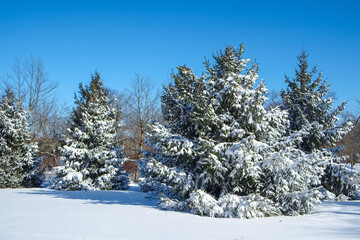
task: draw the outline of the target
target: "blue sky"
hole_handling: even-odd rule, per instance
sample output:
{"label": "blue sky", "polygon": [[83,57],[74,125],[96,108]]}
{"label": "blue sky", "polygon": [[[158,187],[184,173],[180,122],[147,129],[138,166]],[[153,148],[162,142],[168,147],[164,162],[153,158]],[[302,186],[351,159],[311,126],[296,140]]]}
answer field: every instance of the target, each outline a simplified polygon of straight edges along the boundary
{"label": "blue sky", "polygon": [[15,57],[27,58],[30,54],[41,57],[52,80],[60,83],[58,91],[62,99],[71,105],[80,82],[88,83],[95,69],[101,72],[105,85],[120,91],[124,90],[135,73],[151,76],[159,88],[169,80],[169,74],[176,66],[185,64],[193,68],[199,75],[204,69],[202,63],[205,57],[210,58],[213,52],[223,49],[227,45],[237,46],[241,43],[245,43],[246,51],[245,56],[259,63],[260,74],[269,89],[285,89],[284,74],[293,76],[297,61],[296,57],[304,47],[310,54],[310,65],[316,65],[332,85],[331,90],[337,93],[339,101],[350,100],[354,97],[359,97],[360,81],[359,77],[360,61],[360,0],[328,1],[207,1],[75,1],[33,1],[0,0],[0,76],[9,71],[9,66]]}

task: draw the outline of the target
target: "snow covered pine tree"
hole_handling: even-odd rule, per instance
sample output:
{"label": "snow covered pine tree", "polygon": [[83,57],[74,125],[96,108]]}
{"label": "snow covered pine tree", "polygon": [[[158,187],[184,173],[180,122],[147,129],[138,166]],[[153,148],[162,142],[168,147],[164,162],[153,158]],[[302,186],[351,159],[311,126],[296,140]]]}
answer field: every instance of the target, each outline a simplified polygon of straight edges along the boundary
{"label": "snow covered pine tree", "polygon": [[28,117],[26,112],[22,107],[20,103],[16,100],[14,95],[8,88],[2,97],[0,107],[0,188],[29,187],[39,187],[42,182],[43,174],[38,170],[42,162],[42,158],[36,157],[37,146],[36,143],[31,143],[30,137],[30,133],[28,129]]}
{"label": "snow covered pine tree", "polygon": [[[328,96],[331,87],[322,78],[322,72],[314,79],[313,78],[317,71],[316,67],[309,71],[307,52],[304,49],[298,57],[298,69],[295,70],[295,77],[291,80],[286,76],[285,80],[288,85],[287,89],[281,92],[284,107],[289,113],[290,126],[289,131],[297,131],[303,129],[307,129],[307,133],[304,137],[299,147],[303,150],[309,152],[313,152],[319,150],[326,150],[326,148],[333,147],[352,129],[352,124],[350,120],[341,125],[337,123],[339,119],[338,116],[344,111],[346,101],[336,108],[332,109],[332,98]],[[329,162],[324,175],[322,179],[323,185],[326,189],[338,195],[344,194],[349,197],[354,198],[358,197],[357,186],[351,182],[358,173],[349,167],[338,163],[343,159],[336,156],[336,152],[341,148],[327,149],[334,154],[333,161]],[[341,199],[345,199],[342,195]]]}
{"label": "snow covered pine tree", "polygon": [[323,170],[317,162],[329,160],[325,153],[319,151],[309,154],[297,148],[304,134],[302,131],[295,131],[289,134],[287,130],[288,126],[287,112],[276,108],[266,111],[263,106],[267,90],[263,82],[256,84],[258,77],[258,69],[257,64],[247,67],[249,60],[242,58],[244,48],[242,44],[239,49],[227,47],[225,51],[213,56],[215,62],[212,66],[207,60],[206,64],[207,72],[199,78],[186,66],[178,67],[178,73],[173,75],[174,83],[165,88],[162,98],[162,109],[167,125],[153,124],[146,143],[155,151],[146,153],[141,165],[141,172],[145,179],[140,185],[144,191],[156,191],[162,195],[160,206],[165,209],[188,211],[204,216],[250,218],[283,215],[293,215],[309,213],[318,201],[318,191],[314,188],[320,184],[319,173]]}
{"label": "snow covered pine tree", "polygon": [[339,119],[338,117],[344,110],[346,102],[344,102],[339,106],[332,110],[332,98],[327,96],[329,93],[330,85],[325,82],[327,81],[322,79],[322,73],[320,73],[314,81],[313,78],[317,71],[315,66],[310,72],[308,69],[308,55],[304,49],[298,57],[298,69],[295,70],[295,78],[291,80],[286,76],[285,81],[288,85],[287,89],[281,92],[284,108],[289,112],[290,128],[288,129],[296,131],[307,127],[309,133],[304,138],[301,144],[301,148],[306,151],[311,151],[315,149],[320,149],[331,146],[340,141],[344,135],[350,131],[352,127],[350,120],[341,126],[336,125]]}
{"label": "snow covered pine tree", "polygon": [[56,169],[57,176],[53,181],[53,187],[58,190],[95,190],[118,189],[125,189],[128,187],[129,179],[122,169],[122,164],[124,160],[122,150],[116,145],[116,130],[119,125],[117,118],[117,109],[109,107],[108,93],[104,88],[99,73],[96,72],[92,77],[91,85],[83,87],[80,83],[80,97],[76,96],[76,102],[77,106],[73,111],[68,130],[68,137],[65,144],[62,149],[62,160],[65,164]]}

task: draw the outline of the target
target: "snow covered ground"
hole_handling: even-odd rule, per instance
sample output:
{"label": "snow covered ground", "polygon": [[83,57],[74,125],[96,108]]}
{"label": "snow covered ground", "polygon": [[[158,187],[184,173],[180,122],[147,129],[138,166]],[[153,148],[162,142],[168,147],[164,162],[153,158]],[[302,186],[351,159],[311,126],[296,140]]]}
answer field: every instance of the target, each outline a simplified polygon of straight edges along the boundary
{"label": "snow covered ground", "polygon": [[99,191],[79,192],[57,191],[39,188],[33,189],[0,189],[0,240],[50,240],[54,239],[69,240],[95,240],[150,239],[159,240],[185,239],[227,240],[272,239],[360,239],[360,201],[340,202],[326,202],[320,206],[310,215],[295,217],[277,217],[258,219],[221,219],[202,217],[185,213],[163,211],[157,208],[155,199],[147,198],[147,194],[140,192],[138,186],[134,185],[127,191]]}

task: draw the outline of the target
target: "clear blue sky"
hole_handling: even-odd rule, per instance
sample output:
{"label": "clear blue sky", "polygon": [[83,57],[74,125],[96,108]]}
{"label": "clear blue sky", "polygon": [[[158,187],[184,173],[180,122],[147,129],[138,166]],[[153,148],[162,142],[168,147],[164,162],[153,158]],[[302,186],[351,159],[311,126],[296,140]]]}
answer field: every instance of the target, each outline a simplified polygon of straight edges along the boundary
{"label": "clear blue sky", "polygon": [[258,61],[260,68],[260,74],[269,89],[280,89],[285,87],[284,74],[293,76],[297,61],[296,57],[304,46],[310,53],[310,65],[316,64],[332,85],[331,90],[336,92],[340,102],[360,95],[360,4],[360,0],[326,1],[319,0],[313,1],[225,1],[96,1],[92,0],[82,1],[50,1],[30,1],[0,0],[0,76],[9,71],[9,66],[15,57],[27,58],[30,54],[42,57],[46,69],[50,74],[52,80],[60,82],[59,93],[69,104],[73,104],[73,95],[78,89],[79,82],[89,82],[91,73],[97,68],[102,75],[105,85],[121,91],[125,88],[135,72],[151,76],[158,86],[169,81],[169,74],[176,66],[186,64],[200,74],[204,69],[202,63],[205,57],[209,58],[213,52],[222,49],[227,45],[237,46],[241,43],[245,44],[247,57]]}

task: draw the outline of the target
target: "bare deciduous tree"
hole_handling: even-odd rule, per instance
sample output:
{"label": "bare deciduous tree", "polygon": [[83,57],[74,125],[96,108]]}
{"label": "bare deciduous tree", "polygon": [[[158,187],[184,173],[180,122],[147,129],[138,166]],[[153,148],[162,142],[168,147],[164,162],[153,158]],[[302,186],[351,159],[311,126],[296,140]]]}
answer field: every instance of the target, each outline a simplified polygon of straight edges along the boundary
{"label": "bare deciduous tree", "polygon": [[341,118],[343,122],[350,121],[354,124],[355,124],[360,116],[360,99],[356,97],[354,97],[354,98],[350,100],[353,104],[354,103],[350,109],[346,109],[341,115]]}
{"label": "bare deciduous tree", "polygon": [[[149,127],[148,125],[153,121],[158,121],[161,117],[159,102],[159,95],[155,88],[154,84],[149,77],[138,74],[136,74],[134,79],[130,82],[130,88],[128,91],[128,109],[126,109],[125,124],[126,137],[125,144],[125,150],[130,158],[138,160],[142,159],[142,152],[145,148],[145,143],[144,139]],[[138,174],[136,170],[135,177],[136,182],[138,178]]]}
{"label": "bare deciduous tree", "polygon": [[[57,88],[58,84],[49,80],[48,74],[45,70],[42,58],[31,56],[24,61],[19,58],[16,58],[11,65],[11,72],[6,75],[6,80],[5,84],[15,92],[17,100],[28,110],[30,117],[29,122],[32,133],[32,138],[34,139],[43,133],[42,126],[40,121],[44,121],[43,117],[50,117],[49,115],[40,111],[48,111],[49,108],[53,108],[53,106],[48,106],[55,103],[54,97],[55,89]],[[43,106],[47,105],[47,107]]]}
{"label": "bare deciduous tree", "polygon": [[360,162],[360,119],[357,119],[351,132],[346,135],[340,142],[339,144],[344,146],[343,150],[340,153],[341,156],[348,156],[347,160],[346,161],[352,165],[350,166],[354,166],[355,164]]}
{"label": "bare deciduous tree", "polygon": [[124,147],[125,136],[126,126],[124,126],[126,117],[129,111],[129,100],[126,94],[118,92],[118,91],[108,88],[106,88],[109,97],[110,103],[109,103],[112,108],[116,108],[117,110],[117,118],[116,116],[118,126],[119,126],[117,130],[117,141],[119,146]]}
{"label": "bare deciduous tree", "polygon": [[60,136],[65,127],[64,123],[66,120],[65,116],[67,110],[64,104],[59,104],[59,102],[55,95],[55,91],[58,85],[56,82],[51,81],[45,69],[42,59],[31,55],[30,57],[24,60],[17,58],[12,62],[10,72],[4,77],[4,85],[12,89],[15,94],[17,99],[29,113],[29,121],[32,140],[39,142],[39,151],[40,155],[45,156],[45,163],[49,155],[54,159],[50,165],[55,165],[57,160],[55,156],[57,152],[57,148],[60,143]]}
{"label": "bare deciduous tree", "polygon": [[341,150],[340,154],[342,156],[347,156],[346,162],[354,166],[355,164],[360,162],[360,99],[356,97],[355,97],[351,100],[355,103],[351,109],[344,112],[341,116],[343,122],[350,121],[354,124],[354,126],[352,130],[337,144],[343,146],[342,152]]}
{"label": "bare deciduous tree", "polygon": [[356,105],[354,111],[355,113],[354,114],[359,117],[360,115],[360,99],[356,97],[354,97],[353,100],[355,101]]}
{"label": "bare deciduous tree", "polygon": [[267,94],[266,96],[268,99],[268,100],[265,104],[265,108],[268,109],[276,107],[281,105],[282,103],[282,101],[281,96],[279,91],[274,90],[270,90]]}

